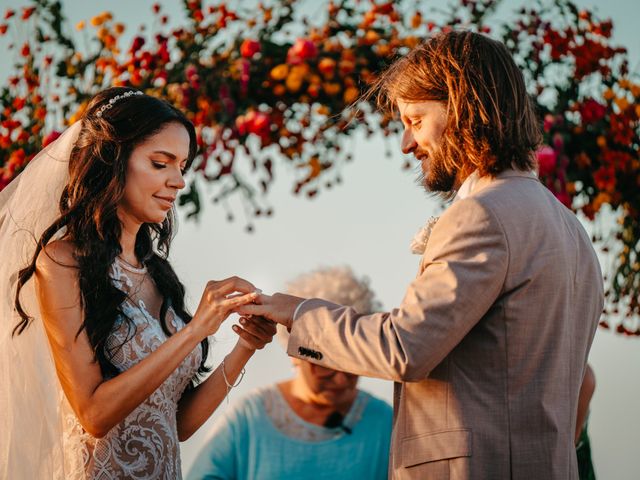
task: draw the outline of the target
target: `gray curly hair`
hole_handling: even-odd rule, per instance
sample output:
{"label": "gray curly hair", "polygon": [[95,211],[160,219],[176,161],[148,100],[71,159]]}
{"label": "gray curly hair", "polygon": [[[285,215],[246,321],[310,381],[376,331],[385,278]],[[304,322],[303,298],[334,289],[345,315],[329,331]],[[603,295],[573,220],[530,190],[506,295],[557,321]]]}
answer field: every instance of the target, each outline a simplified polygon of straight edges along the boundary
{"label": "gray curly hair", "polygon": [[[368,314],[379,310],[382,306],[369,286],[369,280],[366,276],[358,278],[349,266],[335,266],[331,267],[321,267],[298,276],[286,284],[286,293],[303,298],[320,298],[335,303],[351,307],[361,314]],[[278,324],[278,338],[285,348],[288,342],[289,336],[287,329]]]}

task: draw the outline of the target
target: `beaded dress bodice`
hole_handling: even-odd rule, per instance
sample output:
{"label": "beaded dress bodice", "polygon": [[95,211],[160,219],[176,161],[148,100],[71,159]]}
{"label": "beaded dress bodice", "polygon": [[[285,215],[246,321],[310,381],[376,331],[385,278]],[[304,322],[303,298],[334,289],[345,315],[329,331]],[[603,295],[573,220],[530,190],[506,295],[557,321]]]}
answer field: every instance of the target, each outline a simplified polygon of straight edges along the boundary
{"label": "beaded dress bodice", "polygon": [[[189,354],[175,371],[141,404],[102,438],[95,438],[84,431],[74,414],[69,408],[65,417],[65,435],[68,448],[82,449],[81,464],[74,466],[78,474],[71,477],[109,480],[122,478],[139,479],[181,479],[181,469],[176,417],[178,403],[183,393],[198,369],[202,356],[201,348],[197,347]],[[119,317],[107,342],[107,347],[112,353],[112,364],[122,372],[128,370],[154,351],[168,338],[157,319],[162,299],[146,269],[137,269],[117,259],[111,267],[112,280],[115,286],[128,295],[122,306],[123,312],[131,321]],[[167,326],[172,334],[186,326],[170,306],[167,312]]]}

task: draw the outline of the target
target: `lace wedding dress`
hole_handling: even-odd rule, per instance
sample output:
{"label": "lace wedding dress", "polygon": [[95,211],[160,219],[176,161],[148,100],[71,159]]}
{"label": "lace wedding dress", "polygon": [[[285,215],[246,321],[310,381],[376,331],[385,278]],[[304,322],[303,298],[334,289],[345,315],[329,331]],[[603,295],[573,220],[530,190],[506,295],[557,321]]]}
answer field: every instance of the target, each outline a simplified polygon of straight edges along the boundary
{"label": "lace wedding dress", "polygon": [[[66,402],[65,425],[65,449],[81,449],[83,455],[75,456],[82,465],[74,465],[68,473],[71,478],[84,478],[106,480],[126,478],[131,479],[181,479],[181,469],[176,419],[178,401],[199,367],[202,356],[200,347],[194,349],[156,391],[102,438],[94,438],[83,430],[76,417]],[[126,371],[155,350],[168,338],[163,331],[159,321],[151,312],[160,312],[161,298],[152,280],[144,268],[137,269],[117,259],[110,270],[114,284],[128,296],[122,307],[125,314],[131,319],[131,323],[122,318],[118,319],[106,346],[113,351],[113,364],[121,371]],[[174,334],[186,325],[169,307],[167,314],[169,330]]]}

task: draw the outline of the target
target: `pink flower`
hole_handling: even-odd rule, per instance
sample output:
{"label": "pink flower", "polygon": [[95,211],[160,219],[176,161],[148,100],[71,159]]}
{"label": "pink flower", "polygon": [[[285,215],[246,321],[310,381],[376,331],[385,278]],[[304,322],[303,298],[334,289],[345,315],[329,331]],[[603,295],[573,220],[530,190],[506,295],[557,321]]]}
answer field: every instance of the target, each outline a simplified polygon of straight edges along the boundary
{"label": "pink flower", "polygon": [[557,162],[557,153],[551,146],[545,145],[536,152],[536,154],[538,165],[538,170],[539,176],[544,177],[550,175],[555,169]]}
{"label": "pink flower", "polygon": [[296,65],[302,63],[308,59],[313,58],[317,55],[318,51],[316,46],[311,40],[305,39],[297,39],[293,46],[288,50],[287,57],[287,63],[292,65]]}
{"label": "pink flower", "polygon": [[258,41],[250,39],[245,39],[242,43],[240,47],[240,51],[241,55],[245,58],[251,58],[257,53],[261,51],[261,45]]}

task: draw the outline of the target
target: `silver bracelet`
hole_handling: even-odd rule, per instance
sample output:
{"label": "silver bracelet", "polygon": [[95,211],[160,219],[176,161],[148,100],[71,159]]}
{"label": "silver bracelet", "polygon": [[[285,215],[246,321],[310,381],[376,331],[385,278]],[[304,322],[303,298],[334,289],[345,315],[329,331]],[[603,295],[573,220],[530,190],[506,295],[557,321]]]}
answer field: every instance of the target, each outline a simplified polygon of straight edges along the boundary
{"label": "silver bracelet", "polygon": [[225,367],[225,363],[226,357],[222,359],[221,365],[222,375],[227,389],[226,396],[227,402],[228,404],[228,399],[231,389],[237,387],[241,382],[244,376],[245,372],[245,368],[243,367],[235,384],[231,384],[228,380],[226,376]]}

